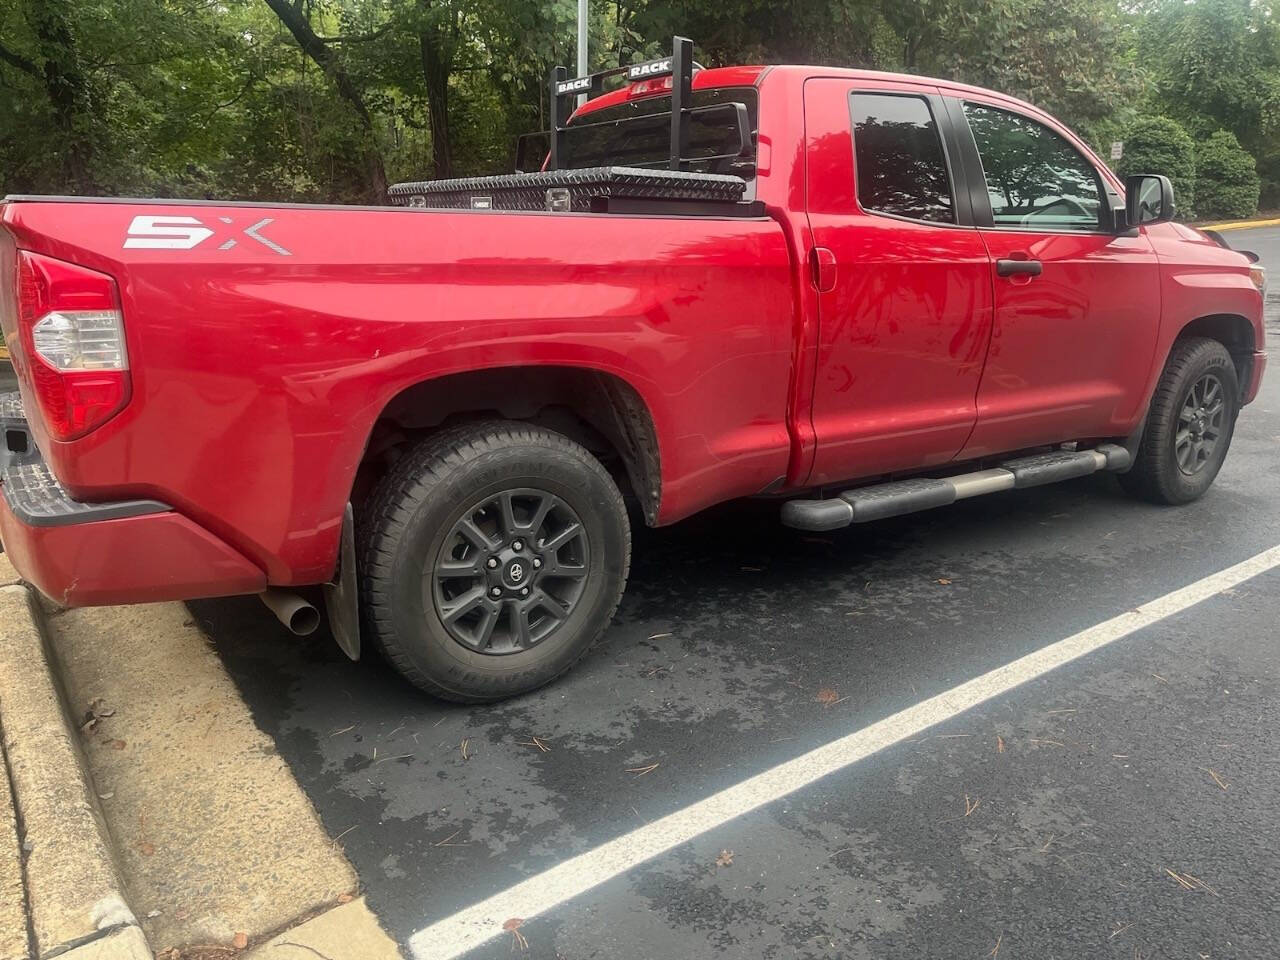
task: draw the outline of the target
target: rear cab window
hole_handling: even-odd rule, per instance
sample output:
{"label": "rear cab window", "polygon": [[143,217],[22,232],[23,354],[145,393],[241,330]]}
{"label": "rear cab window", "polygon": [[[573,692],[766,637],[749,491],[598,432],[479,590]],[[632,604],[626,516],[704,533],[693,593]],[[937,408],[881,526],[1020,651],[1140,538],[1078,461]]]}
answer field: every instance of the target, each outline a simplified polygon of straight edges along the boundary
{"label": "rear cab window", "polygon": [[853,92],[850,99],[854,146],[857,198],[861,208],[869,213],[939,224],[957,223],[952,184],[940,131],[929,102],[925,97],[911,94]]}
{"label": "rear cab window", "polygon": [[[669,95],[632,100],[576,116],[565,129],[560,164],[561,169],[615,166],[668,169],[670,156],[671,100]],[[756,174],[756,140],[758,132],[758,91],[753,87],[726,87],[694,90],[691,108],[722,107],[689,114],[689,147],[685,157],[689,171],[738,176],[748,182],[748,198],[753,197]],[[749,118],[752,146],[750,156],[740,156],[734,104],[744,104]]]}

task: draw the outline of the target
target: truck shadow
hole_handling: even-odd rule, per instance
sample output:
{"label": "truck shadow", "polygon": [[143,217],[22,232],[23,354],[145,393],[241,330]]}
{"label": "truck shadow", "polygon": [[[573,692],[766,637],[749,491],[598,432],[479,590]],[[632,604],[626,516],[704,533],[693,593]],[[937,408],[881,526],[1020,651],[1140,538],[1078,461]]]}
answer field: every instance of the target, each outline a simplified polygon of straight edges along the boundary
{"label": "truck shadow", "polygon": [[[744,619],[763,625],[778,618],[805,625],[817,608],[858,606],[863,614],[918,621],[930,615],[956,621],[984,603],[981,593],[939,593],[938,581],[954,582],[1032,574],[1038,560],[1060,554],[1062,529],[1047,537],[1045,527],[1070,527],[1087,539],[1096,523],[1120,524],[1131,512],[1152,510],[1125,497],[1112,477],[1096,476],[1056,486],[979,498],[942,509],[827,533],[805,533],[780,526],[780,501],[741,501],[713,508],[672,527],[650,530],[633,514],[633,561],[627,591],[613,625],[599,648],[577,669],[633,640],[642,645],[678,622],[685,634],[741,627]],[[195,601],[187,604],[251,701],[269,712],[287,707],[290,680],[318,670],[338,670],[365,695],[394,699],[404,710],[471,710],[427,699],[398,677],[367,644],[360,662],[351,665],[334,643],[326,622],[309,638],[292,637],[254,597]],[[731,654],[736,658],[750,657],[750,650],[738,643]],[[310,598],[320,604],[319,590]]]}

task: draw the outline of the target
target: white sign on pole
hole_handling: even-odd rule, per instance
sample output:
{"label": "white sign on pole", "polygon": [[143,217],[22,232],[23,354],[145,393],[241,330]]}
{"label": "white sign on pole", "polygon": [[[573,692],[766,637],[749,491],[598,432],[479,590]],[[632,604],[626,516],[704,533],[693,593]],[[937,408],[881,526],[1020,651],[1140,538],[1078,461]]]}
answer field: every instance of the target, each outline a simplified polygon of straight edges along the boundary
{"label": "white sign on pole", "polygon": [[1113,141],[1111,145],[1110,159],[1113,161],[1117,161],[1121,159],[1123,155],[1124,141]]}

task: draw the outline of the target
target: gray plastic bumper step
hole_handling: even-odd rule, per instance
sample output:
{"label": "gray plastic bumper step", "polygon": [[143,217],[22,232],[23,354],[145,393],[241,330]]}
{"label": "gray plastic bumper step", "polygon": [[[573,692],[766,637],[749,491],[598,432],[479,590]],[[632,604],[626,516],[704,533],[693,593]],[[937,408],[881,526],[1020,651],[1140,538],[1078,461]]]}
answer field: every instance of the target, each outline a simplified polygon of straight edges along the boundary
{"label": "gray plastic bumper step", "polygon": [[153,514],[172,510],[167,504],[152,500],[132,500],[101,503],[85,503],[72,499],[45,464],[27,426],[20,393],[0,394],[0,493],[18,520],[29,526],[57,526]]}
{"label": "gray plastic bumper step", "polygon": [[72,499],[43,462],[8,467],[0,479],[0,492],[19,521],[29,526],[57,526],[124,518],[167,512],[172,509],[166,504],[151,500],[133,500],[102,503],[85,503]]}
{"label": "gray plastic bumper step", "polygon": [[995,468],[939,479],[923,478],[889,482],[851,490],[829,499],[804,499],[788,501],[782,506],[782,523],[787,526],[808,531],[824,531],[948,505],[955,501],[1005,490],[1038,486],[1084,476],[1100,471],[1126,470],[1132,462],[1128,449],[1114,444],[1103,444],[1094,449],[1077,451],[1061,450],[1009,460]]}

